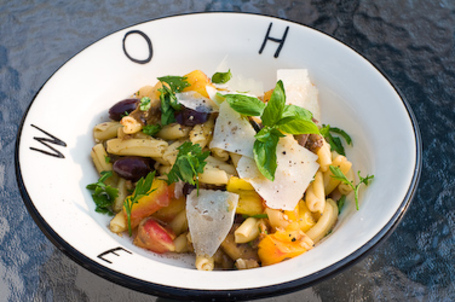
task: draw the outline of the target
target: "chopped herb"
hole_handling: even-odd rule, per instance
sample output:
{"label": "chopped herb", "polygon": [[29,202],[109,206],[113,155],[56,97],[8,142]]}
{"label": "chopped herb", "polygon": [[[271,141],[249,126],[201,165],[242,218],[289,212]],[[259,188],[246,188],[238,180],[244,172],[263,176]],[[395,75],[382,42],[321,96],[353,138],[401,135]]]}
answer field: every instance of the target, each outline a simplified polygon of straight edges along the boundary
{"label": "chopped herb", "polygon": [[106,180],[113,175],[113,171],[102,171],[100,177],[97,182],[87,185],[86,188],[92,192],[92,198],[95,203],[96,207],[95,211],[104,214],[113,215],[112,206],[116,197],[118,197],[118,189],[105,184]]}
{"label": "chopped herb", "polygon": [[106,163],[110,163],[111,162],[111,158],[108,156],[106,155],[104,156],[105,160]]}
{"label": "chopped herb", "polygon": [[232,75],[229,68],[229,70],[226,72],[219,72],[215,73],[212,77],[212,82],[218,84],[222,84],[226,83],[231,79]]}
{"label": "chopped herb", "polygon": [[177,182],[181,180],[188,183],[192,185],[196,185],[198,195],[199,193],[199,185],[198,174],[203,173],[206,164],[205,159],[209,156],[210,152],[208,151],[202,152],[201,146],[198,144],[193,145],[191,142],[187,141],[177,148],[179,151],[175,162],[171,170],[168,174],[168,184],[172,183]]}
{"label": "chopped herb", "polygon": [[344,138],[347,144],[352,146],[352,142],[351,138],[346,132],[341,129],[336,127],[332,127],[329,125],[323,125],[323,126],[320,131],[322,136],[325,138],[330,145],[332,150],[336,151],[338,154],[346,156],[345,151],[345,150],[342,143],[340,138],[332,135],[332,133],[338,134],[339,135]]}
{"label": "chopped herb", "polygon": [[343,173],[339,167],[334,166],[330,165],[329,167],[331,172],[333,173],[332,178],[339,180],[343,183],[350,186],[354,191],[355,195],[356,209],[359,210],[358,199],[358,195],[359,189],[361,184],[365,184],[367,187],[369,183],[374,177],[374,175],[369,176],[368,174],[365,178],[360,175],[360,171],[358,171],[359,182],[356,186],[353,181],[349,181],[345,175]]}
{"label": "chopped herb", "polygon": [[122,118],[129,115],[129,112],[128,111],[124,111],[123,115],[122,113],[121,116]]}
{"label": "chopped herb", "polygon": [[140,101],[139,107],[141,111],[148,111],[150,109],[151,105],[151,99],[148,97],[143,97]]}
{"label": "chopped herb", "polygon": [[153,182],[155,175],[155,171],[148,173],[145,179],[142,177],[137,181],[136,187],[132,194],[125,199],[124,203],[125,211],[127,215],[127,222],[128,226],[129,236],[132,236],[131,218],[131,214],[133,205],[139,201],[139,199],[152,193],[155,189],[151,190]]}
{"label": "chopped herb", "polygon": [[163,84],[162,88],[158,89],[161,93],[160,95],[161,107],[161,122],[162,126],[164,126],[175,122],[174,112],[182,109],[182,105],[179,103],[175,94],[177,92],[181,92],[185,88],[191,85],[186,81],[186,77],[172,76],[167,76],[165,77],[159,77],[158,80]]}
{"label": "chopped herb", "polygon": [[147,125],[142,128],[142,132],[148,135],[153,136],[157,134],[161,129],[162,128],[161,125],[157,124],[155,125]]}

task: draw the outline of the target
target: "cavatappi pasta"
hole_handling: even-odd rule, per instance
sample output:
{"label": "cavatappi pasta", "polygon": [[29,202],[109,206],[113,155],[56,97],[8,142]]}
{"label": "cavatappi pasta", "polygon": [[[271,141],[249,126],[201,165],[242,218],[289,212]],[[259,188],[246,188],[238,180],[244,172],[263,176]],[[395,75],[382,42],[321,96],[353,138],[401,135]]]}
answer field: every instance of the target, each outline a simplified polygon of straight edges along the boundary
{"label": "cavatappi pasta", "polygon": [[[274,181],[266,177],[255,161],[257,154],[263,152],[256,140],[258,133],[265,128],[261,120],[266,118],[266,109],[274,97],[273,90],[257,96],[239,93],[227,84],[214,83],[201,71],[197,70],[179,78],[184,84],[182,88],[162,79],[154,86],[143,86],[129,98],[117,103],[109,110],[110,120],[95,126],[92,133],[96,143],[91,152],[94,165],[102,178],[108,172],[110,177],[104,179],[104,184],[116,190],[106,208],[113,216],[109,226],[111,231],[118,234],[130,232],[134,244],[157,253],[195,253],[195,269],[208,271],[216,269],[247,269],[274,264],[299,255],[311,249],[332,230],[337,221],[339,210],[337,199],[352,192],[352,186],[333,177],[331,166],[337,167],[350,181],[354,181],[353,165],[346,157],[335,152],[325,138],[318,133],[297,133],[277,127],[276,158],[270,157],[265,161],[277,161]],[[249,117],[234,105],[220,106],[230,95],[245,95],[255,99],[259,113]],[[152,172],[156,173],[151,187],[142,195],[129,204],[139,182]],[[286,108],[298,110],[310,102],[313,109],[319,102],[314,99],[286,99]],[[192,162],[198,155],[179,154],[183,147],[199,145],[201,154],[205,154],[201,162]],[[185,181],[185,167],[194,172],[198,164],[202,164],[201,169],[191,177],[191,181]],[[316,93],[307,93],[308,97],[317,96],[316,87],[305,85],[297,89],[309,89]],[[181,178],[170,177],[179,164]],[[295,78],[295,83],[306,83],[305,78]],[[312,122],[320,129],[321,125],[313,116]],[[308,77],[306,71],[298,77]],[[288,89],[284,81],[283,90]]]}

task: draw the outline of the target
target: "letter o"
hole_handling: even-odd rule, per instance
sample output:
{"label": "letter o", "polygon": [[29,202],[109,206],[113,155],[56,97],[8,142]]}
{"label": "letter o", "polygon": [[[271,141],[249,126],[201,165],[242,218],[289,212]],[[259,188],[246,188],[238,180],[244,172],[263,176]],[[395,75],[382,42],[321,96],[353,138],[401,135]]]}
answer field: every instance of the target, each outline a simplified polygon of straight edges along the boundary
{"label": "letter o", "polygon": [[[133,30],[128,32],[127,32],[124,37],[122,43],[124,54],[132,61],[139,64],[145,64],[150,62],[153,56],[153,50],[152,43],[150,39],[144,32],[137,30]],[[125,42],[128,36],[133,34],[137,34],[143,37],[147,44],[148,48],[148,56],[146,59],[142,60],[134,58],[127,52]]]}

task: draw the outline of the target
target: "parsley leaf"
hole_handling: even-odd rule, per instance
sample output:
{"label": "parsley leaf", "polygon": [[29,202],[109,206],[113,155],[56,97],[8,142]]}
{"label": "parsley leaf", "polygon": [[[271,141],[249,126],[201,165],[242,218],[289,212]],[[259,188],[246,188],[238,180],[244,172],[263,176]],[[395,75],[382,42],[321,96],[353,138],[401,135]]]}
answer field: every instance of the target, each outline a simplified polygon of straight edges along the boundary
{"label": "parsley leaf", "polygon": [[148,111],[150,109],[151,105],[151,99],[148,97],[144,97],[140,100],[139,107],[141,111]]}
{"label": "parsley leaf", "polygon": [[131,220],[131,216],[132,208],[134,204],[138,203],[139,199],[152,193],[155,189],[151,190],[153,182],[155,175],[155,171],[148,173],[145,179],[142,177],[137,181],[136,187],[132,194],[125,199],[124,204],[125,211],[127,215],[127,219],[129,235],[132,236]]}
{"label": "parsley leaf", "polygon": [[186,80],[187,79],[186,77],[176,76],[163,76],[165,77],[160,77],[156,78],[161,82],[163,82],[167,83],[172,91],[181,92],[187,87],[191,86],[190,85]]}
{"label": "parsley leaf", "polygon": [[229,68],[229,70],[226,72],[216,72],[212,77],[212,82],[218,84],[222,84],[226,83],[231,79],[232,75]]}
{"label": "parsley leaf", "polygon": [[323,128],[320,129],[321,134],[327,141],[330,145],[332,150],[336,151],[338,154],[346,156],[345,151],[345,150],[342,143],[340,138],[332,135],[331,132],[339,135],[344,138],[347,144],[352,146],[352,142],[351,138],[346,132],[339,128],[333,127],[329,125],[323,125]]}
{"label": "parsley leaf", "polygon": [[360,171],[358,171],[359,182],[356,186],[353,181],[349,181],[345,175],[343,173],[339,167],[334,166],[330,165],[329,168],[333,175],[330,176],[333,178],[339,180],[345,184],[350,186],[353,190],[355,194],[356,209],[359,210],[358,200],[358,196],[359,190],[361,184],[368,186],[370,180],[371,181],[374,177],[374,175],[369,176],[368,174],[365,178],[360,175]]}
{"label": "parsley leaf", "polygon": [[181,180],[197,187],[197,191],[199,194],[199,187],[198,174],[203,173],[206,164],[205,159],[209,156],[210,152],[208,151],[202,152],[201,146],[198,144],[193,145],[191,142],[187,141],[182,144],[182,145],[176,149],[179,150],[176,160],[171,170],[168,174],[168,183],[170,184]]}
{"label": "parsley leaf", "polygon": [[100,177],[97,182],[87,185],[86,188],[92,192],[92,199],[94,200],[96,207],[95,211],[100,213],[105,214],[113,215],[112,206],[116,197],[118,197],[118,189],[105,184],[106,180],[113,175],[113,171],[102,171]]}
{"label": "parsley leaf", "polygon": [[167,76],[165,77],[159,77],[158,80],[162,82],[163,87],[157,90],[161,92],[160,96],[161,106],[161,122],[162,126],[164,126],[175,122],[174,112],[182,109],[182,105],[178,101],[175,93],[183,91],[183,89],[191,85],[186,81],[186,77],[174,76]]}
{"label": "parsley leaf", "polygon": [[147,125],[142,128],[142,132],[148,135],[153,136],[158,133],[161,129],[162,128],[161,125],[157,124],[153,125]]}

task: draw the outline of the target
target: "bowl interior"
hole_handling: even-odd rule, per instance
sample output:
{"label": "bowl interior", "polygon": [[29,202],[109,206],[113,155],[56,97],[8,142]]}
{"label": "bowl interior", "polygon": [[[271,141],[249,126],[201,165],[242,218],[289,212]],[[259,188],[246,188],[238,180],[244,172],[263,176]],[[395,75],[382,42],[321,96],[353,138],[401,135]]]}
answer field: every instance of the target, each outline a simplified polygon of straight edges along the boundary
{"label": "bowl interior", "polygon": [[[310,28],[278,19],[254,15],[216,13],[191,15],[167,18],[137,25],[110,35],[87,48],[66,63],[53,75],[36,96],[25,118],[20,138],[18,156],[22,179],[31,203],[36,210],[38,224],[54,232],[53,239],[74,248],[69,254],[106,275],[115,273],[148,283],[187,289],[214,290],[231,290],[260,288],[289,282],[313,276],[318,272],[359,256],[358,251],[384,231],[404,208],[409,190],[416,172],[416,136],[414,126],[405,105],[396,90],[375,67],[354,51],[336,40]],[[89,154],[94,143],[91,133],[93,126],[108,119],[107,110],[112,104],[130,95],[142,86],[155,83],[158,76],[169,75],[182,75],[198,68],[210,76],[214,73],[219,63],[226,59],[232,72],[262,81],[266,90],[274,87],[276,80],[276,70],[282,68],[305,68],[309,70],[310,78],[319,90],[323,123],[341,128],[351,135],[355,146],[347,148],[347,155],[362,176],[374,174],[375,178],[369,187],[361,191],[359,211],[355,210],[352,196],[340,216],[334,231],[312,250],[298,257],[273,266],[250,270],[219,272],[201,272],[194,269],[192,257],[160,256],[135,247],[128,237],[119,237],[108,230],[109,217],[94,212],[94,204],[85,186],[98,179]],[[65,142],[67,147],[49,144],[65,157],[59,158],[29,149],[34,148],[50,151],[35,137],[49,137],[44,131]],[[136,61],[145,60],[152,54],[150,62],[142,64],[131,60],[126,53]]]}

